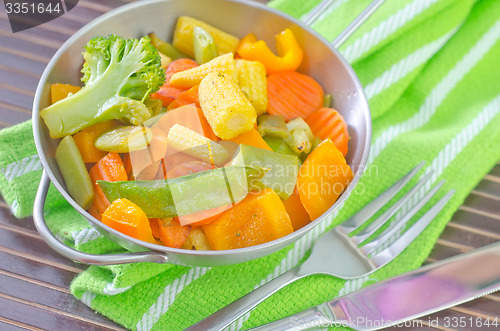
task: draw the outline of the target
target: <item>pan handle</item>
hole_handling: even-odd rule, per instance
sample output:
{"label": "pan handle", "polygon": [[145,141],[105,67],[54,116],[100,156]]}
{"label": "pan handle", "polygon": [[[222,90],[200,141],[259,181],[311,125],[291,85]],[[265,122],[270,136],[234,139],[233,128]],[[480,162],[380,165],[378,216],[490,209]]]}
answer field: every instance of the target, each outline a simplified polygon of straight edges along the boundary
{"label": "pan handle", "polygon": [[[332,43],[333,46],[338,49],[370,16],[383,4],[385,0],[373,0],[347,27],[338,35]],[[320,16],[335,0],[323,0],[307,17],[302,20],[306,25],[310,26],[315,23]]]}
{"label": "pan handle", "polygon": [[96,255],[81,252],[73,249],[60,242],[50,231],[45,222],[44,215],[44,207],[48,190],[50,184],[50,180],[44,169],[43,171],[40,184],[35,198],[33,216],[35,225],[42,239],[53,249],[60,254],[74,261],[91,265],[105,265],[131,263],[142,262],[167,263],[168,259],[167,255],[153,252],[139,252],[118,254]]}

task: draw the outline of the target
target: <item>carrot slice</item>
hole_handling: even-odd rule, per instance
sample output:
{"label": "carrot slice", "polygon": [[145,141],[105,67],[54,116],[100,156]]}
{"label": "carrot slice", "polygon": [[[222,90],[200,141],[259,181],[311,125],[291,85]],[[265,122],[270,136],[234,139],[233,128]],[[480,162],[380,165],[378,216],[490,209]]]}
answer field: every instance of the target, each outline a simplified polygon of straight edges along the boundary
{"label": "carrot slice", "polygon": [[168,66],[166,70],[166,81],[169,82],[170,78],[174,73],[186,70],[198,66],[197,62],[191,59],[187,58],[181,58],[183,59],[178,59],[171,62]]}
{"label": "carrot slice", "polygon": [[195,104],[197,108],[201,108],[199,100],[198,91],[198,85],[195,86],[185,91],[181,92],[179,96],[169,104],[167,110],[170,110],[184,105]]}
{"label": "carrot slice", "polygon": [[134,238],[151,243],[155,243],[147,216],[141,208],[132,202],[124,198],[113,201],[113,202],[102,215],[102,222],[108,226],[122,233]]}
{"label": "carrot slice", "polygon": [[267,84],[268,94],[268,113],[275,115],[283,115],[287,121],[297,117],[305,118],[314,111],[322,106],[324,94],[323,89],[312,77],[299,73],[291,71],[274,73],[268,76]]}
{"label": "carrot slice", "polygon": [[306,119],[306,122],[310,127],[314,135],[319,137],[323,140],[330,139],[342,153],[345,157],[348,151],[349,135],[347,125],[343,117],[335,109],[329,108],[320,108],[311,113]]}
{"label": "carrot slice", "polygon": [[184,90],[180,88],[171,86],[166,86],[164,85],[160,87],[158,91],[152,94],[151,93],[151,98],[154,99],[158,99],[162,101],[162,106],[166,107],[167,106],[177,98],[179,97],[179,96]]}
{"label": "carrot slice", "polygon": [[90,215],[91,215],[100,221],[102,220],[102,216],[99,212],[95,204],[92,204],[88,211]]}
{"label": "carrot slice", "polygon": [[158,222],[159,226],[159,230],[160,238],[161,242],[166,246],[175,248],[179,248],[183,246],[190,232],[191,228],[188,226],[182,226],[177,218],[169,219],[171,218],[161,218]]}
{"label": "carrot slice", "polygon": [[200,226],[207,225],[218,219],[221,214],[234,206],[231,204],[224,205],[214,208],[207,210],[205,210],[191,214],[179,216],[179,221],[181,225]]}
{"label": "carrot slice", "polygon": [[186,90],[186,88],[173,87],[170,83],[170,78],[174,73],[182,71],[198,66],[198,65],[195,61],[190,59],[185,58],[183,59],[179,59],[171,62],[166,69],[165,73],[166,79],[165,84],[155,93],[151,94],[151,99],[157,99],[161,100],[164,107],[168,106],[169,104],[179,97],[182,92]]}
{"label": "carrot slice", "polygon": [[110,204],[110,203],[101,189],[97,184],[97,180],[116,181],[127,181],[128,177],[122,160],[118,154],[110,152],[93,166],[89,172],[94,188],[94,204],[100,214],[104,213]]}

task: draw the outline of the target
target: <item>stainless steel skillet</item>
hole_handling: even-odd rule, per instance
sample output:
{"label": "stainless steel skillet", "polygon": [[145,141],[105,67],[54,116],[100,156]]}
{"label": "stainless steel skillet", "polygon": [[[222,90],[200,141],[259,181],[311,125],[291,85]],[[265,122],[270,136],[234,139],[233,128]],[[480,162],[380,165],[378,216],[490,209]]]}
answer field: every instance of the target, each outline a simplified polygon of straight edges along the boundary
{"label": "stainless steel skillet", "polygon": [[[353,191],[365,167],[371,139],[371,120],[368,104],[360,83],[353,70],[337,51],[335,47],[303,23],[269,7],[253,2],[234,0],[156,0],[135,2],[112,11],[96,19],[81,29],[62,46],[50,61],[41,78],[36,93],[33,108],[33,130],[36,147],[44,170],[34,206],[34,220],[38,230],[46,242],[59,253],[73,260],[88,264],[112,264],[138,262],[170,263],[197,266],[214,266],[240,263],[270,254],[292,243],[311,230],[331,214]],[[270,44],[274,44],[274,35],[287,27],[291,28],[305,51],[305,57],[299,71],[310,74],[319,81],[326,91],[334,96],[334,106],[344,117],[348,124],[351,137],[347,159],[354,173],[354,178],[347,190],[331,208],[316,220],[289,235],[268,243],[246,248],[222,251],[194,251],[171,248],[143,242],[125,235],[101,223],[80,207],[68,194],[54,157],[57,141],[50,138],[48,131],[38,112],[49,104],[49,85],[57,82],[79,84],[82,48],[92,36],[112,33],[128,37],[140,37],[154,30],[161,38],[170,39],[176,19],[182,15],[193,16],[240,37],[252,32]],[[54,185],[67,201],[88,220],[91,225],[104,235],[127,249],[131,253],[108,255],[94,255],[78,252],[62,244],[50,232],[45,224],[43,207],[50,182]],[[383,1],[377,0],[365,12],[365,18]],[[347,29],[350,33],[364,20],[359,18]]]}

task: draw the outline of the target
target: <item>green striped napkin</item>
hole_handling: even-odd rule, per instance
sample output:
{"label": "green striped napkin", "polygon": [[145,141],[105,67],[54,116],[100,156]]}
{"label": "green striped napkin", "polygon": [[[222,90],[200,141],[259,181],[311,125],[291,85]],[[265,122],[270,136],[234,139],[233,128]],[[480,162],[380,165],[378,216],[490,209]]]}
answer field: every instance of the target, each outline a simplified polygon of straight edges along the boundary
{"label": "green striped napkin", "polygon": [[[358,185],[359,189],[333,215],[296,243],[276,253],[258,260],[232,266],[206,268],[169,265],[141,264],[89,268],[74,280],[71,289],[75,296],[94,309],[128,328],[136,330],[176,330],[183,329],[293,267],[304,257],[315,238],[326,230],[343,221],[390,186],[394,181],[423,160],[427,161],[427,170],[433,168],[432,184],[444,178],[447,182],[431,203],[435,202],[452,188],[457,191],[451,201],[428,228],[395,260],[370,276],[348,281],[325,276],[313,276],[300,280],[277,293],[232,325],[230,329],[244,329],[282,318],[382,279],[419,267],[423,263],[450,217],[478,182],[500,158],[500,0],[388,0],[341,49],[342,54],[351,62],[365,88],[372,109],[374,134],[368,168]],[[31,214],[34,193],[41,170],[32,141],[31,124],[27,122],[0,132],[0,190],[18,218]],[[120,251],[119,247],[105,239],[89,225],[52,189],[46,208],[49,227],[66,243],[80,250],[95,253]],[[324,12],[313,28],[331,40],[372,0],[337,0]],[[274,0],[269,5],[298,18],[304,18],[321,1]]]}

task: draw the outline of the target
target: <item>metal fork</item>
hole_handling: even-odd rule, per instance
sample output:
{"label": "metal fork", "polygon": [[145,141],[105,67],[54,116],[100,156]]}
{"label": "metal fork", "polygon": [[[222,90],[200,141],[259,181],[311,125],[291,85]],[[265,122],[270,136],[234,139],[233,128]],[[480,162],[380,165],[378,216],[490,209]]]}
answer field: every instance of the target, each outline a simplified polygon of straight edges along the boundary
{"label": "metal fork", "polygon": [[348,236],[356,230],[386,205],[424,166],[423,161],[387,190],[342,224],[327,232],[317,239],[308,258],[302,263],[285,273],[188,328],[187,330],[221,330],[246,313],[250,311],[267,298],[285,286],[297,280],[310,275],[319,274],[328,275],[344,279],[352,279],[362,277],[371,273],[390,262],[396,257],[426,228],[452,197],[454,190],[450,191],[446,194],[403,234],[392,242],[391,238],[398,235],[406,226],[410,220],[436,193],[445,182],[440,182],[431,189],[400,219],[391,223],[388,228],[371,240],[367,240],[375,234],[404,204],[410,200],[429,179],[433,171],[426,173],[413,188],[366,227],[354,235]]}

